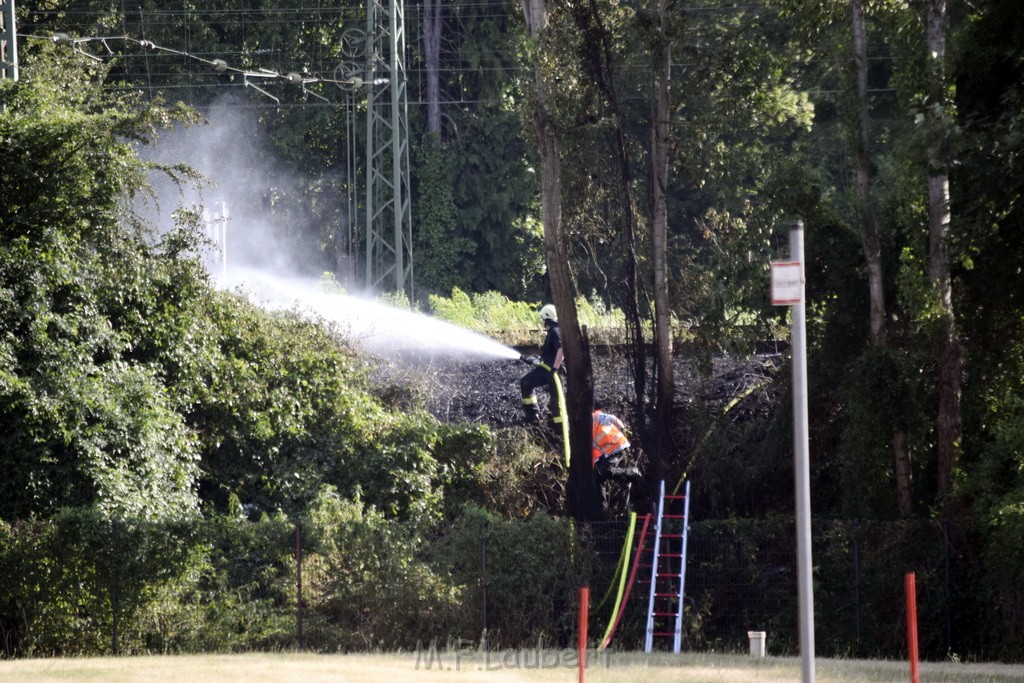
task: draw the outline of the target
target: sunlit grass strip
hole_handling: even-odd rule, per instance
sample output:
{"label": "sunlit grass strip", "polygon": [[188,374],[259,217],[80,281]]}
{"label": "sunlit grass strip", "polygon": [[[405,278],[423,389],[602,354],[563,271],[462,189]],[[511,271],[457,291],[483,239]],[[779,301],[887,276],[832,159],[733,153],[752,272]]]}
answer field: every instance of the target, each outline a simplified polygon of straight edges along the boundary
{"label": "sunlit grass strip", "polygon": [[[494,337],[507,344],[518,345],[537,343],[538,332],[541,328],[538,311],[542,302],[524,302],[512,301],[498,292],[489,292],[478,294],[468,294],[456,288],[450,297],[431,295],[429,299],[429,312],[439,318],[468,329]],[[595,303],[581,297],[576,301],[578,322],[586,326],[593,340],[622,333],[625,327],[625,319],[621,309],[608,308],[600,302]]]}
{"label": "sunlit grass strip", "polygon": [[[521,650],[499,650],[484,654],[476,650],[455,651],[441,650],[442,659],[428,668],[415,652],[348,655],[326,655],[295,653],[254,653],[250,654],[0,660],[0,679],[8,683],[34,683],[62,681],[144,682],[179,683],[206,681],[250,683],[310,683],[317,680],[347,683],[372,683],[383,680],[434,683],[559,683],[575,678],[568,653],[576,650],[525,648]],[[684,683],[746,683],[752,681],[800,681],[800,662],[797,657],[755,658],[743,655],[710,653],[650,654],[610,651],[591,660],[586,680],[596,683],[643,683],[654,679]],[[818,659],[816,673],[820,683],[901,683],[907,680],[908,664],[900,661]],[[925,662],[921,666],[922,680],[967,683],[998,683],[1024,680],[1024,665]]]}

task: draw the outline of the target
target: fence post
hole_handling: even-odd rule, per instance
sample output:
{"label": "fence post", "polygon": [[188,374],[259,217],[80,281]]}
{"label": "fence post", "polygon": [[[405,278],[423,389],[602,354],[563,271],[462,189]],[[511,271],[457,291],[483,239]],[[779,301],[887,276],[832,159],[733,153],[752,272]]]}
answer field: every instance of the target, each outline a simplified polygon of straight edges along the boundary
{"label": "fence post", "polygon": [[481,641],[481,648],[484,652],[488,651],[487,637],[488,625],[488,585],[487,562],[487,537],[486,532],[481,539],[481,578],[482,600],[482,618]]}
{"label": "fence post", "polygon": [[580,587],[579,594],[578,659],[579,669],[579,683],[585,683],[585,672],[587,664],[587,650],[589,611],[589,587]]}
{"label": "fence post", "polygon": [[944,568],[944,606],[945,618],[946,644],[947,652],[952,652],[951,633],[951,606],[950,589],[949,524],[948,520],[941,520],[941,526]]}
{"label": "fence post", "polygon": [[910,665],[910,683],[919,683],[918,649],[916,595],[916,577],[914,572],[907,572],[905,576],[905,588],[906,600],[908,657]]}
{"label": "fence post", "polygon": [[119,574],[117,570],[119,564],[117,555],[118,551],[118,525],[117,518],[112,518],[111,523],[111,570],[112,574],[111,579],[112,636],[112,651],[115,656],[119,655],[118,621],[119,601]]}
{"label": "fence post", "polygon": [[297,649],[301,651],[303,648],[303,603],[302,580],[302,559],[301,536],[301,523],[297,522],[295,528],[295,545],[296,567],[297,603]]}
{"label": "fence post", "polygon": [[857,653],[859,653],[862,639],[862,623],[860,585],[861,575],[859,561],[859,520],[853,520],[853,559],[854,581],[855,621],[855,632]]}

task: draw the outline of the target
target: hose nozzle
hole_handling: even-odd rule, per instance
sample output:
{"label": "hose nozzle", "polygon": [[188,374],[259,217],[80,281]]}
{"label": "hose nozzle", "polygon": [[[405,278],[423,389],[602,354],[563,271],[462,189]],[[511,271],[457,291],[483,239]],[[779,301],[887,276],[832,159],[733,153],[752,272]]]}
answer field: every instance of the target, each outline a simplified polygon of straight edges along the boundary
{"label": "hose nozzle", "polygon": [[535,356],[525,355],[525,354],[520,356],[519,360],[530,365],[536,366],[540,364],[540,358]]}

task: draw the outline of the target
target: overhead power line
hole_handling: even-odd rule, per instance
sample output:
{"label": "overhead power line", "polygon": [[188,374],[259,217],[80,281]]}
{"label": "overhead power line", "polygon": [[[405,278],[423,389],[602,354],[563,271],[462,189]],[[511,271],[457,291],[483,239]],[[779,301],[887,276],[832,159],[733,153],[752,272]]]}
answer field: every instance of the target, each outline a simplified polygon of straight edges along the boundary
{"label": "overhead power line", "polygon": [[301,87],[303,92],[326,102],[331,101],[322,94],[308,88],[309,85],[326,83],[333,84],[345,90],[355,90],[367,85],[383,85],[390,81],[385,78],[376,78],[367,82],[361,76],[354,73],[335,73],[329,76],[322,74],[305,74],[295,71],[283,72],[272,69],[261,68],[249,69],[234,66],[219,58],[211,59],[192,53],[165,47],[148,40],[140,39],[125,35],[105,36],[91,36],[74,38],[64,33],[57,33],[47,36],[25,35],[28,39],[44,40],[69,47],[75,52],[95,61],[102,62],[104,58],[84,49],[83,45],[101,45],[109,57],[116,54],[110,44],[115,41],[137,46],[145,51],[173,55],[206,65],[215,73],[241,76],[245,87],[252,88],[278,103],[280,99],[256,83],[271,81]]}

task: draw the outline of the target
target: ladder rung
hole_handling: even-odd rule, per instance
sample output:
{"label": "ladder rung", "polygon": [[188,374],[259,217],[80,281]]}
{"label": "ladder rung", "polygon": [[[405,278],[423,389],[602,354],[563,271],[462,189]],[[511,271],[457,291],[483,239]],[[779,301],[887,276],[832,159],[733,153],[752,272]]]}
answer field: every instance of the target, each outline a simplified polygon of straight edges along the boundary
{"label": "ladder rung", "polygon": [[685,495],[673,495],[667,494],[662,497],[665,499],[678,500],[685,499]]}
{"label": "ladder rung", "polygon": [[656,592],[654,597],[671,597],[675,598],[678,597],[678,593],[662,593]]}
{"label": "ladder rung", "polygon": [[674,632],[654,632],[652,635],[660,637],[672,637],[676,636]]}
{"label": "ladder rung", "polygon": [[677,616],[675,612],[654,612],[654,616],[659,617],[673,617]]}
{"label": "ladder rung", "polygon": [[660,557],[665,558],[681,558],[683,554],[679,553],[660,553]]}
{"label": "ladder rung", "polygon": [[667,538],[672,539],[679,539],[683,538],[683,534],[679,533],[681,534],[662,534],[662,538],[665,539]]}
{"label": "ladder rung", "polygon": [[681,519],[685,516],[680,514],[679,515],[675,514],[664,514],[661,516],[665,519]]}

